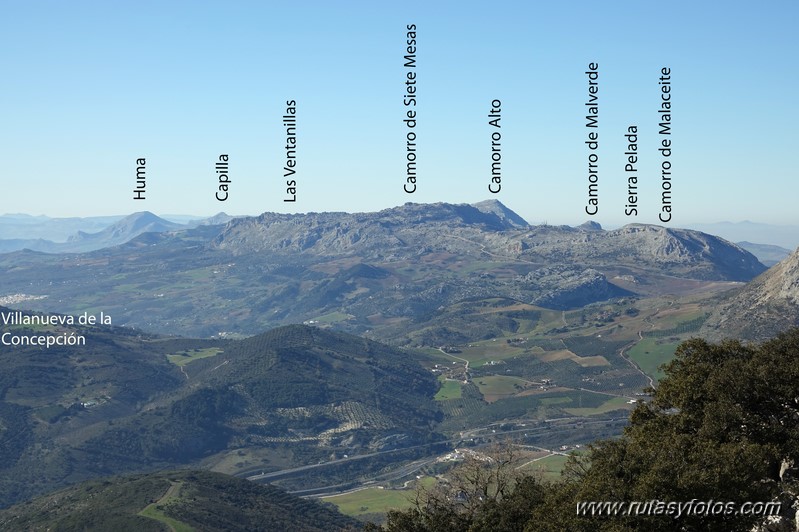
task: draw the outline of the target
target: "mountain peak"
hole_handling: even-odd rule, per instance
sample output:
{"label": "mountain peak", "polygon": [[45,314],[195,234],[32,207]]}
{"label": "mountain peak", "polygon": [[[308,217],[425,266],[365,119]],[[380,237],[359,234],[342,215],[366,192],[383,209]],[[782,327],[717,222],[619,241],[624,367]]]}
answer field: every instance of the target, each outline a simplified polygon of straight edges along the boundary
{"label": "mountain peak", "polygon": [[161,218],[149,211],[141,211],[129,215],[96,233],[79,232],[69,238],[68,242],[74,246],[85,246],[76,248],[77,251],[82,251],[107,247],[124,243],[145,232],[164,232],[184,228],[181,224],[174,223]]}
{"label": "mountain peak", "polygon": [[593,221],[587,221],[582,224],[576,227],[579,229],[586,231],[601,231],[603,230],[602,226],[598,223]]}
{"label": "mountain peak", "polygon": [[515,228],[522,228],[529,227],[529,223],[516,213],[498,200],[494,199],[489,199],[470,205],[473,207],[481,211],[481,212],[494,214],[499,217],[502,221]]}
{"label": "mountain peak", "polygon": [[177,225],[162,218],[149,211],[140,211],[131,214],[113,225],[129,225],[138,226],[156,223],[167,225]]}
{"label": "mountain peak", "polygon": [[203,220],[199,221],[199,225],[219,225],[224,224],[235,218],[235,217],[228,214],[224,212],[220,212],[210,217]]}

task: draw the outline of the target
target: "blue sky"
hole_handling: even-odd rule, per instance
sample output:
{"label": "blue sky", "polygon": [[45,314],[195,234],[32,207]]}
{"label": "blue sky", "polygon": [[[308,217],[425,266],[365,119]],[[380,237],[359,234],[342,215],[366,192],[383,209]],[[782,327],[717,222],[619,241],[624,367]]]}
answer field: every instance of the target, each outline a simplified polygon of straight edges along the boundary
{"label": "blue sky", "polygon": [[[795,203],[799,190],[795,163],[797,62],[797,2],[648,2],[446,2],[422,3],[338,2],[57,2],[4,0],[0,34],[3,102],[0,149],[5,177],[0,211],[67,216],[122,214],[140,210],[189,214],[378,210],[408,202],[471,202],[497,198],[532,222],[577,224],[589,219],[608,225],[632,222],[656,223],[660,205],[660,162],[657,131],[660,67],[671,67],[673,94],[673,227],[698,222],[751,220],[779,224],[799,224]],[[418,27],[418,190],[412,195],[402,191],[405,175],[404,79],[405,25]],[[588,150],[585,143],[586,65],[599,63],[599,214],[585,215]],[[298,101],[297,203],[284,203],[285,130],[281,121],[287,99]],[[639,126],[639,216],[625,217],[624,132],[632,124]],[[489,112],[492,99],[502,100],[502,192],[488,193],[491,165]],[[217,202],[214,163],[221,153],[229,154],[232,184],[228,201]],[[147,200],[133,201],[137,157],[147,157]]]}

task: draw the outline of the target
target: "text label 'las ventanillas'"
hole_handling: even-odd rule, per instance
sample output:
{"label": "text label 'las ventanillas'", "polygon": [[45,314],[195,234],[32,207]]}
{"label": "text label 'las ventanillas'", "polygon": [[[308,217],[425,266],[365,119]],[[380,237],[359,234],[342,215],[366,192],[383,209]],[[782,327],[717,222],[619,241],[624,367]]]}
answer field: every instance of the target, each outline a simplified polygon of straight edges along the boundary
{"label": "text label 'las ventanillas'", "polygon": [[297,179],[296,175],[297,159],[297,105],[296,100],[286,100],[287,109],[283,117],[283,125],[286,130],[286,161],[283,169],[286,186],[286,196],[283,202],[296,202],[297,196]]}

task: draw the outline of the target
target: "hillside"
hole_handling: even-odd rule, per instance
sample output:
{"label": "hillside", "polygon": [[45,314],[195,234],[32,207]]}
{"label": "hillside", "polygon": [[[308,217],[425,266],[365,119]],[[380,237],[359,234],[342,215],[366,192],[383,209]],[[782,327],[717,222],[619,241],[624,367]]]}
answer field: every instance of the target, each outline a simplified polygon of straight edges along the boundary
{"label": "hillside", "polygon": [[0,508],[70,482],[128,471],[142,471],[201,462],[209,468],[246,448],[253,457],[232,469],[268,471],[290,465],[302,465],[335,455],[406,447],[436,440],[434,426],[440,415],[433,399],[438,386],[435,378],[406,353],[362,338],[303,326],[284,327],[241,341],[197,340],[148,336],[120,327],[0,324],[0,333],[21,337],[55,336],[74,333],[87,339],[82,346],[5,346],[0,353],[0,475]]}
{"label": "hillside", "polygon": [[383,438],[392,434],[402,435],[406,445],[427,441],[438,414],[432,398],[437,388],[436,379],[402,352],[359,338],[303,326],[288,326],[251,338],[226,344],[222,352],[184,366],[187,387],[157,406],[119,423],[86,442],[81,449],[93,455],[94,467],[109,472],[122,465],[135,469],[154,463],[188,463],[231,448],[258,446],[307,447],[306,451],[323,457],[332,452],[353,453],[363,449],[380,450],[384,448]]}
{"label": "hillside", "polygon": [[764,340],[799,324],[799,248],[790,256],[727,297],[715,308],[702,329],[701,334],[713,339],[728,338],[737,338],[751,340]]}
{"label": "hillside", "polygon": [[243,479],[206,471],[172,471],[88,481],[4,510],[0,510],[0,530],[31,531],[135,530],[140,532],[173,530],[215,532],[290,530],[300,532],[325,532],[360,529],[359,523],[315,502],[298,498],[268,485],[260,485]]}

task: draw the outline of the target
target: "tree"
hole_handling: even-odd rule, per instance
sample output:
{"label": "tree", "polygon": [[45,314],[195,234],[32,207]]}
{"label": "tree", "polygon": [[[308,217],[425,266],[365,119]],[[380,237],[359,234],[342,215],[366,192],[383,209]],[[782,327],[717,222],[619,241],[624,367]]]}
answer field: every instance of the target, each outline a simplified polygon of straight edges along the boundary
{"label": "tree", "polygon": [[431,489],[418,488],[413,508],[403,511],[390,511],[383,530],[389,532],[425,531],[430,532],[494,532],[499,531],[522,532],[530,516],[533,506],[542,500],[544,488],[535,478],[521,476],[516,469],[517,454],[513,444],[504,444],[479,451],[464,451],[464,461],[453,469],[446,480],[438,483]]}
{"label": "tree", "polygon": [[[665,368],[665,376],[649,404],[639,404],[632,414],[629,425],[620,439],[594,443],[588,459],[569,464],[567,484],[559,489],[572,495],[536,511],[555,520],[558,514],[569,511],[575,515],[577,501],[599,501],[730,502],[735,504],[784,500],[783,511],[789,512],[797,486],[779,473],[785,469],[784,464],[799,463],[799,331],[794,330],[759,346],[748,346],[734,340],[715,345],[695,338],[680,345],[673,360]],[[689,530],[748,531],[763,520],[759,515],[684,515],[678,519],[671,515],[640,515],[611,518],[584,518],[574,520],[569,530]]]}
{"label": "tree", "polygon": [[[455,472],[446,490],[426,494],[410,511],[390,513],[386,531],[518,531],[533,532],[576,531],[725,531],[778,530],[764,527],[766,519],[758,515],[737,514],[738,505],[747,502],[781,502],[782,530],[793,530],[799,485],[790,473],[799,460],[799,328],[760,345],[745,345],[735,340],[712,344],[698,338],[681,343],[650,403],[640,403],[632,413],[629,424],[620,438],[593,443],[586,455],[569,459],[561,483],[544,486],[532,479],[503,476],[515,471],[505,462],[467,462]],[[638,514],[608,516],[577,515],[578,503],[591,501],[628,503],[639,502]],[[722,510],[722,514],[681,510],[674,504],[693,502],[692,508]]]}

